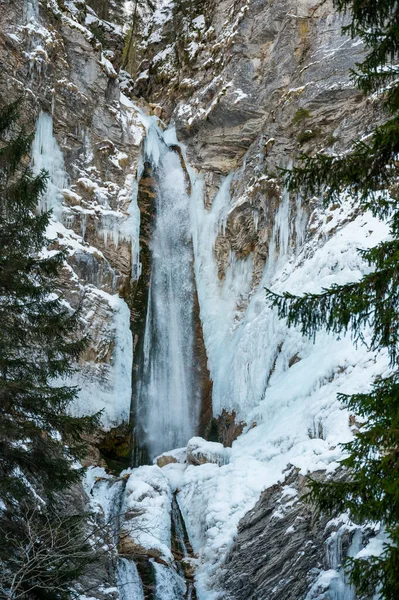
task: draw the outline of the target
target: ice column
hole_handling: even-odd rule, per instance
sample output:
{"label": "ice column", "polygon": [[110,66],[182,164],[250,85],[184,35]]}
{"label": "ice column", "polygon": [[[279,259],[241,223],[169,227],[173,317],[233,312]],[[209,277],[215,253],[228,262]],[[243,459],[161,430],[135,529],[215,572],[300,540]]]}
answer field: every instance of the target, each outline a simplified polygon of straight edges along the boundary
{"label": "ice column", "polygon": [[32,19],[38,21],[39,17],[39,13],[38,0],[25,0],[24,5],[24,18],[26,22],[28,22],[32,20]]}
{"label": "ice column", "polygon": [[47,170],[49,177],[47,184],[47,188],[41,198],[39,206],[41,212],[53,210],[53,215],[61,221],[63,196],[62,191],[68,184],[68,176],[65,170],[63,154],[53,134],[53,123],[52,118],[48,113],[41,112],[38,119],[36,127],[36,131],[32,147],[32,162],[34,174],[38,174],[43,169]]}

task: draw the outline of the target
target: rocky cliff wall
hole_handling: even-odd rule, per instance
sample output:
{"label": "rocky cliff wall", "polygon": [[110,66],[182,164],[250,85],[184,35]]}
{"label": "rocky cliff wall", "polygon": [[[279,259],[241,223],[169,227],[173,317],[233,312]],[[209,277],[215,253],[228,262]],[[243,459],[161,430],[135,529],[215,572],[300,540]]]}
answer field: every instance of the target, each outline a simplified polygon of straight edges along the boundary
{"label": "rocky cliff wall", "polygon": [[131,341],[125,327],[129,320],[129,311],[120,296],[127,298],[133,271],[137,266],[138,237],[135,199],[137,165],[144,128],[138,114],[129,101],[124,102],[116,70],[124,41],[121,25],[102,22],[84,2],[29,1],[1,2],[0,60],[1,64],[0,93],[3,103],[21,99],[21,116],[28,131],[36,133],[33,155],[34,169],[45,168],[50,172],[49,197],[57,196],[59,206],[47,206],[55,209],[51,232],[57,246],[68,247],[69,257],[62,274],[61,283],[67,299],[73,307],[83,302],[82,323],[91,340],[90,346],[82,358],[76,383],[82,386],[81,400],[75,408],[79,412],[104,408],[103,424],[107,428],[128,420],[130,401],[129,383],[131,375]]}
{"label": "rocky cliff wall", "polygon": [[[366,135],[381,117],[378,98],[363,98],[353,84],[349,72],[363,56],[362,44],[341,35],[343,19],[333,12],[332,2],[247,0],[214,3],[164,2],[148,26],[146,57],[133,89],[156,107],[166,121],[174,121],[179,139],[185,144],[193,179],[200,178],[203,187],[198,201],[196,257],[200,307],[213,386],[214,415],[236,414],[236,420],[245,423],[244,432],[234,445],[229,465],[188,468],[179,484],[180,501],[193,547],[199,554],[197,584],[200,598],[306,599],[355,598],[341,566],[343,557],[367,544],[367,533],[358,531],[343,515],[331,522],[319,518],[301,498],[304,474],[320,469],[332,474],[338,463],[337,443],[353,435],[353,416],[347,415],[336,402],[336,391],[368,387],[367,363],[380,373],[387,365],[342,344],[335,359],[333,338],[314,347],[278,323],[265,305],[263,286],[300,293],[337,281],[349,281],[359,276],[364,268],[353,255],[355,239],[362,245],[372,243],[366,237],[384,235],[378,225],[351,203],[323,208],[322,198],[290,198],[281,186],[278,168],[288,168],[301,152],[344,152],[358,136]],[[290,455],[300,475],[294,482],[286,480]],[[203,248],[214,244],[214,274],[206,273],[212,260]]]}
{"label": "rocky cliff wall", "polygon": [[[355,354],[351,346],[324,339],[315,350],[274,321],[265,307],[263,284],[277,281],[278,290],[292,284],[300,292],[313,280],[324,283],[359,275],[362,267],[356,257],[355,244],[378,239],[378,225],[360,213],[356,206],[322,208],[321,199],[288,197],[281,186],[277,168],[288,166],[301,151],[344,151],[358,134],[366,134],[380,117],[378,101],[361,97],[350,80],[349,70],[362,55],[362,45],[341,36],[342,21],[334,13],[331,2],[301,1],[240,0],[159,2],[140,35],[138,75],[133,81],[125,71],[120,72],[129,4],[110,1],[0,0],[1,15],[0,50],[0,95],[4,102],[23,97],[22,116],[28,130],[36,133],[36,164],[50,169],[61,217],[51,225],[56,245],[67,246],[70,254],[60,282],[72,307],[83,301],[83,323],[93,342],[81,362],[77,383],[83,388],[77,412],[105,406],[104,427],[109,428],[129,419],[133,341],[129,329],[129,319],[143,313],[144,278],[135,283],[140,270],[137,255],[140,235],[137,196],[141,149],[145,129],[138,105],[176,125],[179,141],[185,144],[192,189],[194,248],[199,306],[208,364],[213,382],[214,434],[229,446],[240,433],[228,461],[187,464],[163,468],[163,475],[176,490],[197,559],[197,582],[200,599],[219,598],[331,598],[331,587],[322,574],[333,570],[344,585],[340,560],[353,541],[354,530],[350,523],[342,532],[343,550],[328,558],[329,541],[342,522],[325,526],[301,500],[304,473],[320,469],[333,471],[339,455],[335,445],[353,434],[353,419],[335,403],[335,393],[366,382],[383,368],[364,353]],[[152,193],[144,178],[140,185],[140,193]],[[205,363],[202,341],[198,346],[199,363]],[[292,572],[300,580],[298,586],[291,585]],[[89,462],[97,465],[100,456],[93,454]],[[211,391],[208,379],[204,384],[204,394]],[[139,245],[148,248],[148,234]],[[309,549],[304,559],[302,545]]]}

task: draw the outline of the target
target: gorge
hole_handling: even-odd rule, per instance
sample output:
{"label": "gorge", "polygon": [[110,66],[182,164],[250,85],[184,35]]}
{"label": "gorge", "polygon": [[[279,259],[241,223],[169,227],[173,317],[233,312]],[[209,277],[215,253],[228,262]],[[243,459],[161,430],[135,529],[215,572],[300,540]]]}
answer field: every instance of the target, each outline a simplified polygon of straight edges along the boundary
{"label": "gorge", "polygon": [[341,35],[342,21],[329,0],[243,0],[191,1],[158,0],[154,6],[140,5],[140,30],[126,71],[129,31],[134,3],[115,0],[17,0],[0,2],[3,13],[0,37],[1,96],[8,101],[23,97],[25,126],[34,133],[31,160],[34,173],[46,168],[50,181],[39,210],[54,209],[48,234],[53,246],[68,251],[59,286],[71,308],[82,307],[82,322],[90,340],[72,380],[81,390],[73,411],[77,416],[103,410],[101,430],[91,439],[84,488],[78,492],[109,537],[105,560],[76,585],[81,600],[357,600],[342,563],[346,556],[369,555],[386,540],[380,524],[355,525],[345,512],[331,520],[305,501],[308,473],[317,479],[340,476],[341,443],[350,439],[364,424],[337,401],[337,394],[366,390],[374,378],[388,372],[389,360],[383,352],[378,358],[349,337],[322,332],[314,340],[304,338],[298,328],[289,328],[266,300],[265,288],[300,294],[359,279],[368,269],[356,249],[371,247],[388,236],[388,227],[348,196],[338,204],[325,207],[321,198],[301,198],[283,188],[279,168],[290,168],[301,151],[345,152],[357,135],[365,135],[381,117],[378,99],[361,97],[350,78],[350,69],[363,54],[362,44]]}

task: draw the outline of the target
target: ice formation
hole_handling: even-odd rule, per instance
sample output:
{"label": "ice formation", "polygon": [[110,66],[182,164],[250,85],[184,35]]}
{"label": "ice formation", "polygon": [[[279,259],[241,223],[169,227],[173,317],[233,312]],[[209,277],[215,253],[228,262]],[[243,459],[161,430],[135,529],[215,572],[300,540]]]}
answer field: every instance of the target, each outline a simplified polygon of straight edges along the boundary
{"label": "ice formation", "polygon": [[[218,231],[222,231],[230,203],[229,192],[230,176],[222,185],[209,214],[203,207],[200,181],[196,180],[196,206],[193,216],[196,276],[206,345],[214,384],[214,410],[235,409],[249,427],[234,443],[227,465],[206,464],[179,469],[180,465],[167,465],[163,470],[170,475],[171,484],[179,490],[178,497],[192,545],[201,558],[197,573],[197,589],[199,600],[211,600],[220,596],[212,586],[212,579],[234,537],[239,520],[253,507],[262,490],[284,479],[283,473],[288,463],[294,465],[303,474],[318,470],[334,471],[342,454],[338,444],[351,438],[348,415],[336,398],[338,391],[347,393],[367,389],[374,377],[387,371],[388,362],[383,353],[376,361],[364,345],[355,348],[349,337],[337,338],[321,331],[314,342],[306,339],[295,329],[288,329],[266,302],[264,287],[295,292],[316,291],[334,282],[343,283],[360,278],[367,268],[360,258],[356,248],[373,246],[388,235],[388,227],[367,213],[355,216],[355,208],[349,199],[343,199],[341,207],[329,215],[321,213],[318,225],[319,239],[305,239],[303,215],[292,214],[292,205],[285,193],[275,216],[268,257],[261,282],[250,298],[245,314],[237,321],[232,300],[250,279],[250,263],[244,267],[246,261],[235,262],[233,274],[219,283],[212,246]],[[336,598],[352,598],[340,573],[335,583],[347,593]]]}
{"label": "ice formation", "polygon": [[137,568],[134,561],[119,557],[117,571],[117,575],[119,594],[119,600],[145,600],[143,587]]}
{"label": "ice formation", "polygon": [[155,600],[184,600],[186,591],[186,584],[184,578],[179,575],[173,570],[157,562],[153,561],[152,562],[155,572],[155,581],[156,585],[155,590]]}
{"label": "ice formation", "polygon": [[[342,454],[338,444],[352,436],[347,412],[337,400],[337,393],[365,390],[373,379],[388,369],[388,362],[383,353],[376,361],[364,346],[354,347],[350,337],[337,338],[321,331],[315,343],[302,337],[298,330],[289,328],[266,303],[264,287],[301,293],[360,278],[367,269],[356,249],[370,246],[387,237],[388,227],[367,213],[358,214],[350,198],[343,198],[339,209],[316,213],[319,238],[305,236],[306,218],[299,199],[291,199],[285,191],[275,214],[268,255],[260,283],[252,293],[252,255],[242,260],[231,254],[224,279],[219,280],[214,248],[217,236],[223,235],[232,202],[229,192],[234,173],[225,179],[208,212],[204,207],[202,179],[191,171],[192,195],[189,204],[181,158],[164,143],[176,144],[173,130],[168,130],[163,137],[151,120],[146,143],[146,157],[156,167],[159,184],[157,203],[157,220],[152,241],[153,267],[146,327],[144,355],[145,373],[141,399],[147,401],[147,410],[141,405],[139,414],[153,456],[170,448],[188,444],[187,449],[165,453],[177,460],[163,467],[149,466],[130,471],[123,504],[141,512],[143,534],[139,538],[141,546],[158,548],[170,567],[154,564],[157,592],[176,600],[181,597],[178,575],[171,565],[170,538],[172,493],[176,494],[194,552],[199,556],[196,584],[198,600],[215,600],[223,596],[214,586],[218,571],[237,531],[238,522],[254,505],[264,489],[284,479],[284,471],[289,463],[303,474],[317,470],[334,471]],[[189,409],[192,399],[189,369],[192,359],[192,295],[190,233],[193,241],[195,281],[198,291],[204,336],[214,388],[214,413],[234,409],[248,426],[230,450],[192,436],[196,423]],[[309,594],[315,594],[324,586],[335,600],[353,600],[353,591],[341,566],[340,530],[329,539],[329,570],[321,573]],[[355,537],[350,552],[359,554],[361,541]]]}
{"label": "ice formation", "polygon": [[37,21],[39,17],[39,11],[38,0],[24,0],[24,18],[26,22],[28,22],[32,20],[32,19]]}
{"label": "ice formation", "polygon": [[51,115],[42,111],[39,116],[37,121],[35,135],[32,146],[32,162],[34,173],[38,174],[43,169],[47,171],[48,175],[47,188],[41,198],[39,208],[42,212],[52,210],[54,217],[61,222],[63,209],[62,204],[63,199],[62,190],[68,186],[68,176],[65,169],[64,159],[63,154],[53,134],[53,121]]}
{"label": "ice formation", "polygon": [[[103,410],[102,422],[106,429],[123,421],[128,422],[131,399],[131,371],[133,351],[132,336],[130,330],[130,311],[125,301],[116,294],[108,293],[101,289],[89,284],[86,288],[83,301],[83,324],[89,330],[93,325],[94,319],[103,314],[104,322],[102,335],[103,341],[109,343],[114,349],[110,362],[95,362],[88,361],[68,380],[68,384],[75,385],[80,389],[77,400],[72,407],[74,414],[91,414]],[[32,168],[35,175],[44,169],[48,174],[47,187],[40,199],[38,210],[43,211],[53,210],[47,233],[49,239],[58,239],[59,244],[67,249],[70,256],[74,254],[88,257],[94,253],[99,254],[98,250],[89,246],[84,240],[70,229],[74,217],[63,204],[63,193],[80,197],[68,188],[69,180],[65,167],[64,156],[53,133],[53,121],[51,115],[41,112],[38,118],[32,148]],[[139,271],[138,232],[140,223],[137,204],[137,183],[132,176],[128,176],[125,186],[120,192],[121,202],[127,195],[129,199],[128,216],[114,211],[109,211],[112,216],[108,227],[109,235],[114,235],[118,243],[121,238],[131,240],[134,256],[133,269]],[[71,265],[65,265],[68,269],[72,270]],[[96,315],[92,312],[95,306]]]}
{"label": "ice formation", "polygon": [[94,306],[102,306],[105,313],[106,321],[103,326],[102,336],[105,341],[111,341],[114,351],[110,364],[103,364],[95,362],[88,362],[72,377],[72,383],[80,388],[77,400],[73,406],[73,412],[78,415],[91,414],[103,410],[101,418],[103,425],[107,428],[117,425],[122,422],[128,422],[131,402],[131,379],[133,348],[133,343],[130,328],[130,311],[125,301],[116,294],[112,295],[93,287],[86,292],[86,301],[90,302],[94,294]]}

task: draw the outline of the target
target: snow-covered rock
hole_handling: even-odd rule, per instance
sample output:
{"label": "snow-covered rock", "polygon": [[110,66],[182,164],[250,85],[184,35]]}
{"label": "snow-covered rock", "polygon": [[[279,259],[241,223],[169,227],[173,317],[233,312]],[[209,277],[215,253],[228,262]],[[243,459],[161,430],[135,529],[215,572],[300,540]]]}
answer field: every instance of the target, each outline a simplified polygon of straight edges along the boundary
{"label": "snow-covered rock", "polygon": [[213,463],[220,466],[229,462],[231,452],[231,448],[226,448],[220,443],[207,441],[199,437],[194,437],[189,440],[187,447],[187,463],[193,465],[199,465],[207,463]]}

